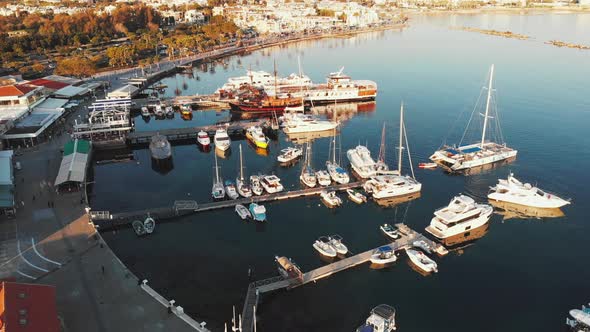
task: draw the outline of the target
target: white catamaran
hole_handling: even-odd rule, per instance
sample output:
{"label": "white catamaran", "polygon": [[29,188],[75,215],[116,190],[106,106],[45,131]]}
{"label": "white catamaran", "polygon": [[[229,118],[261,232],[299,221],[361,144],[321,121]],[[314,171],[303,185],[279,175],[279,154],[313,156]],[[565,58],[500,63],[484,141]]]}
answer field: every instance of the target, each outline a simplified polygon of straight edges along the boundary
{"label": "white catamaran", "polygon": [[[448,168],[452,171],[460,171],[513,158],[517,156],[517,151],[509,147],[504,143],[499,143],[491,141],[486,141],[486,135],[488,128],[488,120],[495,117],[490,115],[490,107],[492,100],[494,65],[492,65],[490,70],[489,83],[487,89],[487,95],[481,141],[476,143],[461,146],[461,142],[458,147],[446,145],[429,157],[431,160]],[[495,114],[496,124],[499,129],[499,121],[496,110]]]}

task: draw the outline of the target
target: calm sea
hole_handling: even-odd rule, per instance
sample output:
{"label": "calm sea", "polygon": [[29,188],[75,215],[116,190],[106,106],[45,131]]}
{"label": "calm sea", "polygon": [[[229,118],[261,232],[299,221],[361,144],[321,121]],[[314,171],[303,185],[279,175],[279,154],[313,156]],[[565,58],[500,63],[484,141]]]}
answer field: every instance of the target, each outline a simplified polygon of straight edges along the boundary
{"label": "calm sea", "polygon": [[[396,307],[399,331],[562,331],[567,311],[590,301],[590,263],[588,207],[590,176],[590,51],[554,47],[543,42],[554,39],[590,45],[590,14],[493,15],[413,17],[409,29],[361,35],[353,38],[322,40],[263,50],[195,69],[193,75],[180,75],[162,80],[170,97],[179,89],[183,95],[211,93],[230,77],[243,75],[248,67],[271,72],[275,59],[281,76],[297,71],[299,57],[304,72],[317,82],[341,67],[355,79],[369,79],[379,83],[379,95],[374,106],[342,111],[342,152],[362,142],[378,154],[382,123],[387,123],[387,159],[394,164],[400,102],[405,102],[407,130],[414,162],[424,161],[445,140],[456,143],[462,132],[492,63],[496,66],[495,86],[504,137],[508,144],[519,151],[516,162],[472,176],[451,176],[439,171],[416,170],[416,176],[423,184],[422,197],[388,209],[371,203],[359,206],[346,200],[343,207],[330,211],[315,197],[267,204],[269,222],[264,224],[242,223],[231,209],[203,213],[158,225],[154,235],[140,239],[128,228],[103,235],[124,263],[166,297],[173,299],[189,313],[218,331],[230,320],[233,304],[241,311],[251,269],[253,280],[276,276],[274,255],[289,255],[306,271],[324,265],[311,246],[320,235],[340,234],[352,252],[360,252],[386,243],[378,228],[381,223],[404,222],[420,232],[428,225],[434,210],[447,204],[454,195],[464,192],[483,202],[489,187],[512,172],[524,180],[574,199],[561,218],[506,219],[494,214],[488,234],[472,244],[439,260],[439,273],[425,278],[411,269],[404,258],[388,269],[372,270],[366,264],[297,289],[263,295],[258,310],[258,328],[263,331],[352,331],[363,322],[371,308],[383,302]],[[203,153],[193,144],[173,146],[173,169],[161,170],[151,165],[149,149],[133,149],[134,162],[95,165],[92,208],[118,211],[169,205],[175,200],[210,201],[213,152]],[[244,141],[233,141],[231,155],[220,161],[222,177],[235,178],[239,166],[238,145],[243,145],[246,173],[277,173],[289,190],[298,188],[299,167],[281,168],[276,161],[277,151],[291,144],[282,133],[270,146],[268,156],[258,154]],[[227,122],[229,112],[195,111],[192,119],[149,120],[135,119],[137,131]],[[451,29],[453,25],[512,31],[532,36],[529,40],[522,41]],[[327,158],[330,137],[315,140],[313,163],[321,167]]]}

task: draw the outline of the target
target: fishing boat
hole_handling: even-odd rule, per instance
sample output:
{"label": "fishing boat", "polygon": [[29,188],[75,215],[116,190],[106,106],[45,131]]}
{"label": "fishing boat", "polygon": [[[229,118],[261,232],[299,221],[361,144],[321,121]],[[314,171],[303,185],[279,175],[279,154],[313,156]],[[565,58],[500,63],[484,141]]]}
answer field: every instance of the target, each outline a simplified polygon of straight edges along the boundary
{"label": "fishing boat", "polygon": [[435,261],[431,259],[421,251],[414,249],[404,249],[410,260],[415,266],[421,270],[426,273],[438,272],[437,265]]}
{"label": "fishing boat", "polygon": [[426,169],[432,169],[437,168],[438,164],[433,162],[429,163],[419,163],[418,166],[419,168]]}
{"label": "fishing boat", "polygon": [[336,130],[334,129],[333,139],[331,143],[331,152],[332,160],[327,161],[326,164],[327,170],[330,176],[333,181],[339,184],[345,184],[350,182],[350,178],[347,172],[340,165],[341,162],[337,162],[336,157],[337,152],[336,143]]}
{"label": "fishing boat", "polygon": [[337,252],[335,248],[332,246],[329,238],[325,236],[321,236],[314,242],[313,247],[316,251],[317,251],[322,255],[326,257],[332,258],[337,256]]}
{"label": "fishing boat", "polygon": [[317,179],[318,184],[321,186],[329,186],[331,183],[331,178],[329,173],[325,170],[319,170],[315,172],[315,175]]}
{"label": "fishing boat", "polygon": [[154,110],[155,115],[159,117],[163,117],[165,114],[165,112],[162,106],[158,104],[158,105],[155,106],[155,112]]}
{"label": "fishing boat", "polygon": [[172,106],[166,106],[165,108],[165,112],[167,116],[174,115],[174,110]]}
{"label": "fishing boat", "polygon": [[261,186],[260,176],[256,175],[251,175],[249,179],[252,192],[256,195],[261,195],[264,191],[264,189],[262,185]]}
{"label": "fishing boat", "polygon": [[395,309],[390,306],[385,304],[381,304],[372,309],[370,314],[365,323],[365,324],[357,328],[356,332],[392,332],[396,330],[395,315]]}
{"label": "fishing boat", "polygon": [[302,149],[298,147],[289,147],[284,149],[280,150],[280,154],[277,156],[277,160],[281,163],[290,163],[295,160],[296,160],[303,155],[303,149]]}
{"label": "fishing boat", "polygon": [[[430,160],[444,166],[448,169],[453,172],[463,171],[468,169],[515,158],[518,151],[507,146],[503,141],[502,137],[498,137],[500,142],[486,141],[486,135],[488,131],[489,119],[495,118],[496,122],[496,131],[501,134],[499,119],[497,115],[496,105],[492,105],[492,101],[496,99],[491,97],[494,90],[492,84],[493,84],[494,64],[490,68],[489,83],[487,89],[487,97],[485,107],[485,113],[483,116],[483,126],[482,130],[481,141],[473,144],[463,145],[461,141],[458,146],[449,146],[445,145],[431,156]],[[474,112],[478,108],[474,107]]]}
{"label": "fishing boat", "polygon": [[252,215],[248,209],[244,206],[240,204],[238,204],[235,206],[235,210],[236,212],[242,220],[246,220],[252,218]]}
{"label": "fishing boat", "polygon": [[275,256],[275,261],[276,261],[279,273],[283,278],[288,279],[292,279],[299,283],[303,281],[303,274],[300,269],[295,262],[294,262],[289,258],[282,256],[281,257]]}
{"label": "fishing boat", "polygon": [[367,197],[358,191],[357,191],[353,189],[347,189],[346,191],[350,200],[358,204],[361,204],[366,202],[367,201]]}
{"label": "fishing boat", "polygon": [[470,197],[464,195],[460,195],[453,198],[448,206],[442,208],[435,211],[429,226],[426,227],[426,231],[448,246],[464,242],[471,234],[477,232],[482,228],[486,227],[490,219],[493,210],[492,206],[485,204],[478,204]]}
{"label": "fishing boat", "polygon": [[[404,120],[404,108],[402,102],[400,109],[400,127],[399,136],[398,159],[398,167],[394,174],[387,174],[374,176],[363,185],[364,189],[371,194],[374,199],[385,199],[402,196],[410,195],[421,191],[422,184],[416,180],[414,173]],[[411,175],[402,175],[402,168],[403,150],[408,149],[408,156],[411,173]]]}
{"label": "fishing boat", "polygon": [[225,189],[227,196],[231,199],[235,199],[239,198],[239,193],[238,195],[237,189],[235,183],[231,180],[225,180]]}
{"label": "fishing boat", "polygon": [[143,222],[139,220],[136,220],[132,222],[132,227],[137,236],[142,236],[146,234],[147,233]]}
{"label": "fishing boat", "polygon": [[260,182],[263,188],[270,194],[275,193],[282,191],[283,191],[284,187],[283,186],[280,182],[280,179],[275,175],[265,175],[261,178]]}
{"label": "fishing boat", "polygon": [[250,187],[246,181],[243,170],[244,169],[243,164],[242,150],[242,146],[240,143],[239,147],[240,159],[240,173],[238,177],[236,179],[236,183],[237,191],[242,197],[246,197],[247,198],[252,196],[252,191]]}
{"label": "fishing boat", "polygon": [[336,251],[338,255],[346,255],[348,252],[348,248],[343,243],[343,238],[339,235],[336,234],[329,237],[330,243],[330,244]]}
{"label": "fishing boat", "polygon": [[208,147],[210,144],[210,138],[208,134],[204,131],[202,131],[202,130],[198,132],[197,137],[197,142],[203,147]]}
{"label": "fishing boat", "polygon": [[262,222],[262,221],[266,221],[266,209],[264,205],[260,205],[255,203],[251,203],[249,206],[249,210],[254,220]]}
{"label": "fishing boat", "polygon": [[231,140],[227,133],[226,129],[222,128],[218,128],[214,136],[214,142],[216,149],[218,149],[222,151],[225,151],[229,149],[231,145]]}
{"label": "fishing boat", "polygon": [[370,258],[371,263],[379,265],[383,265],[395,262],[397,260],[397,256],[395,254],[394,250],[389,246],[382,246],[374,250]]}
{"label": "fishing boat", "polygon": [[269,139],[267,138],[263,132],[261,127],[257,126],[252,126],[246,129],[246,138],[252,142],[257,148],[266,149],[268,148]]}
{"label": "fishing boat", "polygon": [[149,109],[145,106],[141,107],[141,115],[145,117],[149,117],[150,115]]}
{"label": "fishing boat", "polygon": [[513,173],[510,173],[507,179],[500,179],[498,185],[491,187],[491,191],[488,195],[488,199],[495,201],[501,201],[530,207],[551,209],[560,208],[571,203],[570,201],[563,199],[556,195],[547,192],[529,183],[523,183],[514,177]]}
{"label": "fishing boat", "polygon": [[305,150],[306,152],[304,161],[301,172],[300,177],[301,182],[306,186],[311,188],[316,186],[317,182],[316,174],[313,169],[311,165],[311,143],[308,143]]}
{"label": "fishing boat", "polygon": [[340,206],[342,204],[342,200],[337,196],[335,191],[329,191],[323,190],[320,194],[320,196],[326,205],[331,208],[334,207]]}
{"label": "fishing boat", "polygon": [[160,160],[170,158],[172,153],[170,144],[166,137],[159,134],[152,136],[151,141],[149,145],[150,153],[151,151],[152,158]]}
{"label": "fishing boat", "polygon": [[147,218],[145,219],[143,224],[144,226],[144,228],[147,234],[152,234],[155,228],[155,220],[148,214]]}
{"label": "fishing boat", "polygon": [[218,155],[214,154],[215,164],[215,176],[212,188],[212,197],[217,200],[222,199],[225,197],[225,191],[224,186],[219,174],[219,169],[217,161],[217,156]]}
{"label": "fishing boat", "polygon": [[380,230],[387,236],[392,239],[397,239],[401,236],[400,235],[397,229],[388,224],[384,224],[380,226]]}

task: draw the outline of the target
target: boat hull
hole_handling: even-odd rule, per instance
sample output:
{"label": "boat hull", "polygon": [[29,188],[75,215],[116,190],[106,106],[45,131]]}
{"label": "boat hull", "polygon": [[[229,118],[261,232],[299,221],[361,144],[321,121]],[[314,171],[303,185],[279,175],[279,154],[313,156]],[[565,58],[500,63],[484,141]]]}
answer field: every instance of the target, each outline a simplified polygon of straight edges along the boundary
{"label": "boat hull", "polygon": [[569,204],[569,202],[565,200],[561,199],[549,199],[540,197],[538,198],[531,198],[524,201],[513,195],[509,195],[495,192],[488,195],[488,199],[492,201],[499,202],[504,202],[519,205],[526,207],[530,207],[544,209],[557,209]]}
{"label": "boat hull", "polygon": [[468,230],[448,237],[443,238],[439,237],[432,230],[428,230],[431,226],[426,227],[426,231],[433,236],[440,242],[445,246],[450,247],[458,245],[481,238],[482,236],[486,234],[489,227],[489,219],[487,222],[477,227]]}

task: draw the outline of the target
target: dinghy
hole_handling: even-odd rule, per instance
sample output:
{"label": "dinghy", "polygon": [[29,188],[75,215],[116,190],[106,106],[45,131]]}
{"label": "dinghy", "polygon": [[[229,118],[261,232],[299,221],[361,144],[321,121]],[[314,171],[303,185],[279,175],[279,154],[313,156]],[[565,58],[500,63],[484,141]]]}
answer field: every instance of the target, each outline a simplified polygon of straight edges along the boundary
{"label": "dinghy", "polygon": [[413,264],[418,268],[423,271],[427,273],[438,272],[436,262],[431,259],[427,256],[421,251],[414,249],[405,249],[406,253]]}
{"label": "dinghy", "polygon": [[438,164],[437,164],[433,162],[431,163],[419,163],[418,166],[419,168],[426,169],[432,169],[437,168]]}
{"label": "dinghy", "polygon": [[139,220],[135,220],[134,222],[133,220],[132,226],[137,236],[142,236],[146,234],[146,230],[143,222]]}
{"label": "dinghy", "polygon": [[145,230],[147,234],[152,234],[155,228],[155,221],[151,216],[150,218],[149,213],[147,217],[144,221],[143,225]]}

